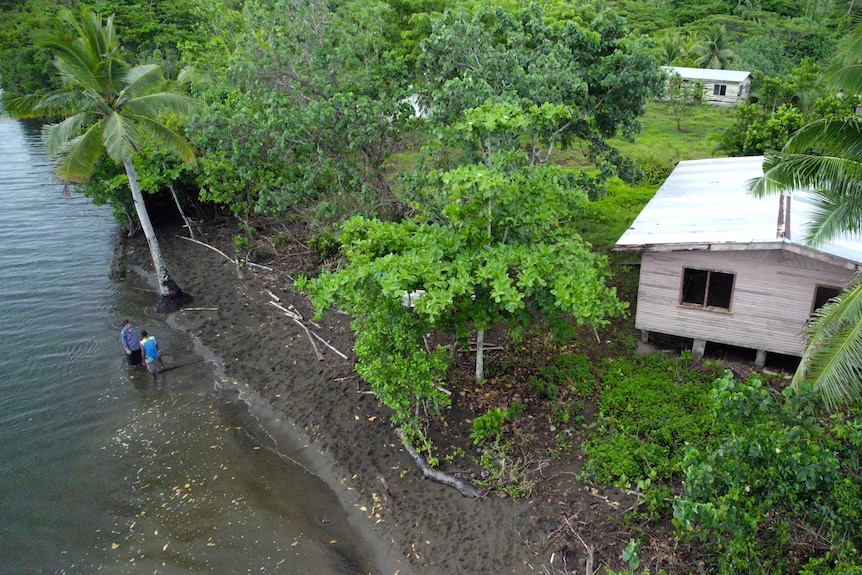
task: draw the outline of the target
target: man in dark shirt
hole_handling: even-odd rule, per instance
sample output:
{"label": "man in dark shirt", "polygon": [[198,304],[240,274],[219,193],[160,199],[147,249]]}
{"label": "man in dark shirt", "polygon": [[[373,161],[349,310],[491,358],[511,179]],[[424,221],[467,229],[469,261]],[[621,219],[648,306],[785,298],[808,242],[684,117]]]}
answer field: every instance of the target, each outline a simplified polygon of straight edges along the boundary
{"label": "man in dark shirt", "polygon": [[140,339],[136,330],[129,320],[124,320],[123,324],[123,328],[120,335],[121,342],[127,355],[127,361],[130,366],[137,366],[142,364],[142,355],[140,343]]}

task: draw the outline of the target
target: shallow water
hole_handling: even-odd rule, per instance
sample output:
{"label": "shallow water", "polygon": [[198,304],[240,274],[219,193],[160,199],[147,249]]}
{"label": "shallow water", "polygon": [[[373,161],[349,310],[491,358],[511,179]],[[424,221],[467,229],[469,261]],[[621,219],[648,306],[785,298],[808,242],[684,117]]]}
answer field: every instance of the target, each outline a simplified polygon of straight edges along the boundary
{"label": "shallow water", "polygon": [[[135,279],[116,285],[106,278],[115,226],[107,209],[92,206],[82,197],[63,198],[62,187],[53,180],[35,125],[3,120],[0,124],[0,319],[0,539],[0,573],[76,573],[100,571],[115,573],[364,573],[377,572],[334,493],[300,462],[290,446],[276,443],[233,392],[215,392],[217,377],[215,364],[201,356],[192,339],[150,311],[156,297]],[[155,335],[171,369],[154,381],[144,369],[128,369],[119,341],[120,322],[124,317]]]}

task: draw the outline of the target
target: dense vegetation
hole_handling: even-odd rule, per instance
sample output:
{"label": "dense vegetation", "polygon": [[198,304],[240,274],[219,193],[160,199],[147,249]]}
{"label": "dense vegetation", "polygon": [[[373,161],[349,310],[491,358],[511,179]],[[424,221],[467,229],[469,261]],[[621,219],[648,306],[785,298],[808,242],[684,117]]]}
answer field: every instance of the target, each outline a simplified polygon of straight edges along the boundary
{"label": "dense vegetation", "polygon": [[[168,114],[160,120],[188,140],[197,152],[197,166],[186,165],[146,139],[133,146],[138,183],[152,205],[174,206],[173,197],[193,214],[216,209],[236,217],[235,251],[243,257],[278,257],[278,249],[297,239],[309,247],[321,266],[299,282],[323,312],[335,304],[353,315],[359,372],[393,414],[393,423],[434,463],[461,457],[483,466],[485,487],[515,496],[529,492],[536,479],[519,453],[552,431],[542,456],[564,459],[584,456],[583,481],[634,489],[639,501],[626,518],[635,533],[623,556],[635,572],[650,545],[647,525],[672,522],[677,540],[709,571],[723,573],[859,573],[862,525],[862,422],[854,404],[831,413],[806,386],[784,389],[783,381],[737,378],[716,364],[693,366],[688,357],[634,357],[634,333],[624,315],[637,278],[620,258],[595,251],[612,245],[678,160],[715,154],[750,155],[779,149],[804,125],[851,115],[859,101],[820,81],[829,58],[857,15],[855,1],[751,0],[676,0],[526,3],[485,0],[274,0],[268,3],[208,0],[64,2],[9,0],[0,4],[0,82],[6,98],[57,91],[65,80],[55,72],[47,42],[69,32],[56,16],[58,7],[86,5],[113,19],[122,43],[124,64],[158,63],[170,81],[193,68],[199,80],[188,88],[202,105],[186,118]],[[655,101],[664,86],[659,64],[743,68],[756,74],[751,101],[734,111]],[[81,190],[133,229],[135,209],[124,168],[105,156]],[[473,397],[477,412],[469,427],[470,450],[433,444],[435,421],[452,398],[451,388]],[[504,326],[510,347],[483,367],[483,333]],[[469,369],[458,359],[477,346]],[[449,345],[431,348],[431,333]]]}

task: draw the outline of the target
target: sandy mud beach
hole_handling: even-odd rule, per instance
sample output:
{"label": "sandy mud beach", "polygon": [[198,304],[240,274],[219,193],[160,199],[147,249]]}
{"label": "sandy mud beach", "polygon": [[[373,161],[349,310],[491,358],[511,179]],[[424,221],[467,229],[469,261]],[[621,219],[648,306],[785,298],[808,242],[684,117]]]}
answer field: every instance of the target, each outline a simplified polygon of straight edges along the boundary
{"label": "sandy mud beach", "polygon": [[[249,402],[305,436],[310,448],[323,456],[317,470],[356,514],[364,516],[365,525],[358,525],[360,532],[371,533],[385,569],[403,574],[500,574],[551,573],[550,556],[561,553],[549,539],[549,524],[535,521],[537,514],[560,515],[559,503],[538,494],[530,500],[513,500],[492,496],[475,499],[462,496],[456,489],[425,479],[399,440],[383,409],[353,369],[352,339],[347,315],[333,312],[306,325],[334,348],[316,340],[318,356],[305,330],[274,304],[299,313],[306,320],[311,320],[315,312],[305,298],[292,289],[293,279],[287,271],[245,265],[239,278],[235,265],[217,252],[179,237],[176,230],[159,230],[159,239],[173,277],[182,288],[195,297],[188,310],[179,311],[170,319],[183,327],[219,358],[224,385],[237,386]],[[129,270],[147,272],[153,270],[142,234],[121,242],[122,260]],[[209,229],[207,242],[230,254],[230,229]]]}
{"label": "sandy mud beach", "polygon": [[[172,274],[181,288],[195,297],[189,306],[169,319],[189,332],[219,359],[221,384],[236,387],[253,407],[269,413],[269,421],[281,421],[287,431],[298,432],[319,460],[315,470],[335,490],[375,549],[383,570],[406,574],[469,574],[583,573],[595,542],[595,566],[619,562],[619,549],[628,538],[622,531],[608,542],[607,519],[622,516],[626,496],[617,492],[596,492],[574,480],[578,468],[547,466],[537,490],[529,499],[507,499],[495,495],[468,499],[456,489],[424,478],[390,425],[387,414],[354,370],[350,317],[335,311],[313,321],[314,311],[307,299],[292,289],[293,273],[272,263],[267,268],[244,265],[240,278],[235,265],[218,252],[180,237],[177,230],[159,230],[159,239]],[[118,261],[132,272],[151,273],[153,269],[145,239],[141,234],[118,242]],[[232,226],[208,228],[206,241],[226,254],[232,253]],[[279,307],[301,314],[304,325],[316,334],[316,352],[306,331]],[[470,477],[466,470],[448,467],[445,471]],[[572,544],[574,528],[584,544]],[[569,517],[578,525],[566,524]]]}

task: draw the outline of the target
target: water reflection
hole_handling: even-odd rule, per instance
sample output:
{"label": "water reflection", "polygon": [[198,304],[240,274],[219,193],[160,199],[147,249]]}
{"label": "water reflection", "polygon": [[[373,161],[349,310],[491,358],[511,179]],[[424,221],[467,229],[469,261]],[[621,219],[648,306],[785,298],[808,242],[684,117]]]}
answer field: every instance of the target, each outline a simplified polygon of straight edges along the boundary
{"label": "water reflection", "polygon": [[[211,361],[202,359],[190,336],[145,311],[154,299],[145,287],[130,282],[121,288],[107,280],[106,268],[116,227],[105,210],[96,208],[78,194],[67,200],[54,180],[39,139],[39,124],[0,121],[0,292],[0,335],[7,344],[0,360],[0,572],[5,573],[298,573],[350,574],[371,572],[357,536],[350,530],[335,494],[318,478],[284,456],[234,393],[215,393],[216,371]],[[174,368],[153,379],[145,369],[130,371],[119,343],[120,321],[126,317],[155,334]]]}

